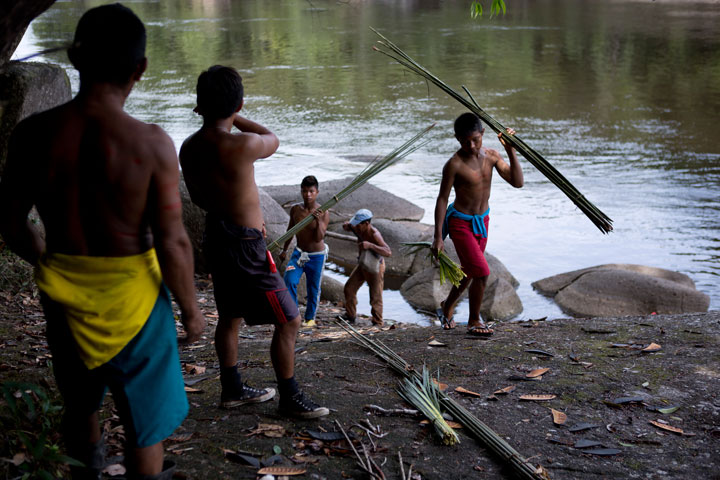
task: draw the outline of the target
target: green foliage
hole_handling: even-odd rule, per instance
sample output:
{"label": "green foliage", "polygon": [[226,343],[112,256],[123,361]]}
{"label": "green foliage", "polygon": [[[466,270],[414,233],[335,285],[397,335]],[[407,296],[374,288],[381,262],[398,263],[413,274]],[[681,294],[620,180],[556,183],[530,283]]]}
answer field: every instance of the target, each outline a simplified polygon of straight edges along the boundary
{"label": "green foliage", "polygon": [[49,479],[64,477],[66,465],[83,466],[80,462],[60,453],[58,429],[60,424],[62,407],[39,385],[25,382],[5,382],[0,385],[0,392],[3,401],[0,407],[0,428],[4,433],[4,440],[0,445],[0,456],[12,459],[12,464],[16,466],[18,475],[24,480],[32,478]]}
{"label": "green foliage", "polygon": [[[504,16],[506,13],[506,6],[504,0],[493,0],[491,5],[490,12],[490,18],[501,13],[501,11]],[[483,15],[483,7],[481,1],[472,1],[470,8],[470,14],[473,19]]]}

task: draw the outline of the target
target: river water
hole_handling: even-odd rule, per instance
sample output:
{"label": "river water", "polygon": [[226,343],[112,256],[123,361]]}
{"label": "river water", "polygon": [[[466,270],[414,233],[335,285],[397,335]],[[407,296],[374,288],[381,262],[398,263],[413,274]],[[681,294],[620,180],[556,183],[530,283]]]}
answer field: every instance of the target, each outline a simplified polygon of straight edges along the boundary
{"label": "river water", "polygon": [[[525,308],[519,319],[561,316],[555,304],[533,292],[529,283],[553,274],[604,263],[639,263],[684,272],[711,298],[711,309],[720,309],[720,133],[720,4],[716,1],[551,0],[507,1],[507,16],[471,20],[468,0],[448,1],[170,0],[166,1],[133,1],[130,5],[147,25],[149,69],[126,104],[131,114],[162,126],[178,145],[201,124],[193,112],[196,75],[212,64],[231,64],[243,74],[246,92],[245,114],[274,130],[282,140],[278,154],[257,164],[256,178],[260,185],[297,184],[308,173],[322,181],[354,175],[364,167],[366,158],[385,155],[430,123],[437,122],[428,145],[371,182],[425,208],[425,221],[430,224],[442,166],[456,148],[451,122],[464,110],[453,100],[370,48],[378,38],[368,27],[375,27],[452,87],[467,86],[481,106],[504,125],[512,127],[614,221],[615,232],[603,236],[562,193],[525,161],[525,188],[514,190],[496,175],[491,200],[490,251],[522,282],[518,290]],[[58,2],[30,25],[16,57],[69,41],[82,11],[101,2]],[[397,292],[386,292],[386,317],[407,321],[428,321],[407,306]],[[59,53],[39,58],[69,67],[65,54]],[[485,136],[486,147],[502,149],[489,128]],[[78,84],[76,72],[70,71],[74,92]],[[363,297],[359,313],[370,313]],[[461,306],[458,316],[464,318],[467,306]]]}

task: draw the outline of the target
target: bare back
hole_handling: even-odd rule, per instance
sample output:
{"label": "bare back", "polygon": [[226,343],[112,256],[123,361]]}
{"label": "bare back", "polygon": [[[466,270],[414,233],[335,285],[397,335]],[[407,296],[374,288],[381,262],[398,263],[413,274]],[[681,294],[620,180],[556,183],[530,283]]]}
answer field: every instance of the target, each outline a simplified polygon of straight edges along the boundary
{"label": "bare back", "polygon": [[177,161],[171,139],[158,127],[146,124],[132,118],[119,107],[114,108],[106,103],[76,100],[29,118],[17,126],[11,146],[10,161],[6,175],[15,200],[37,208],[46,230],[47,251],[79,255],[106,256],[122,256],[140,253],[153,246],[151,223],[164,215],[158,210],[179,209]]}
{"label": "bare back", "polygon": [[202,128],[185,141],[180,152],[180,159],[185,181],[194,203],[209,212],[214,213],[237,224],[251,228],[262,229],[263,217],[254,176],[254,161],[258,159],[255,143],[257,135],[253,133],[232,134],[218,128]]}

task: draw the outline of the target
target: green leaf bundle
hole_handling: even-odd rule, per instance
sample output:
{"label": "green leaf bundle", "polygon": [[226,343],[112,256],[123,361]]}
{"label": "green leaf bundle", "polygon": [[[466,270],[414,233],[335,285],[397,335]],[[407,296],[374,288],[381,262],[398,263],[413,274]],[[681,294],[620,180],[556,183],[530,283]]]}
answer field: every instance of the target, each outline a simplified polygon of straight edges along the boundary
{"label": "green leaf bundle", "polygon": [[[437,257],[433,257],[434,264],[438,266],[441,284],[447,280],[453,285],[457,287],[466,275],[458,264],[457,264],[448,256],[446,252],[441,250],[438,253]],[[408,254],[417,253],[424,249],[428,250],[427,256],[432,257],[431,242],[405,242],[401,244],[408,248]]]}
{"label": "green leaf bundle", "polygon": [[[428,133],[436,125],[434,124],[426,128],[389,154],[382,158],[372,162],[364,169],[359,174],[350,184],[319,207],[320,211],[324,212],[331,208],[363,185],[371,178],[379,173],[412,153],[426,144],[427,142],[416,144],[417,141]],[[268,250],[272,251],[278,249],[283,244],[312,222],[315,218],[311,215],[309,215],[296,224],[284,234],[268,245]]]}
{"label": "green leaf bundle", "polygon": [[458,435],[448,424],[445,420],[442,415],[440,403],[440,392],[436,384],[432,380],[425,366],[423,366],[422,378],[412,377],[407,377],[402,380],[398,389],[398,392],[403,399],[423,413],[433,426],[445,445],[454,445],[460,442]]}
{"label": "green leaf bundle", "polygon": [[555,185],[604,233],[609,233],[613,228],[611,219],[588,200],[554,167],[539,153],[533,149],[516,135],[507,135],[505,127],[488,114],[477,104],[467,88],[463,87],[469,98],[467,99],[415,61],[398,47],[376,30],[371,28],[382,40],[377,42],[380,47],[374,46],[373,49],[393,59],[414,73],[433,83],[439,88],[477,115],[497,133],[502,133],[502,140],[510,144]]}
{"label": "green leaf bundle", "polygon": [[[502,437],[467,410],[443,392],[438,392],[441,407],[445,408],[457,422],[461,423],[469,432],[473,436],[480,441],[495,454],[510,465],[515,477],[530,480],[543,480],[547,478],[542,467],[535,467],[517,451]],[[346,321],[338,319],[337,323],[361,345],[370,350],[377,356],[383,360],[397,373],[403,377],[422,381],[417,371],[401,357],[378,339],[374,340],[362,334]]]}

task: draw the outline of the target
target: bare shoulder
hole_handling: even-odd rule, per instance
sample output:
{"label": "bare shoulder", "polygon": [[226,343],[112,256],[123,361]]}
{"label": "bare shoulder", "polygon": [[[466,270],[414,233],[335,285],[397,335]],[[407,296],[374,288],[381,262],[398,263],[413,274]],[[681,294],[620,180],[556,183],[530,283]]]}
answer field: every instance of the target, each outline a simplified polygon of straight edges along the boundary
{"label": "bare shoulder", "polygon": [[496,150],[488,148],[485,148],[485,154],[487,158],[491,160],[491,161],[494,166],[498,161],[502,160],[502,157],[500,153]]}

